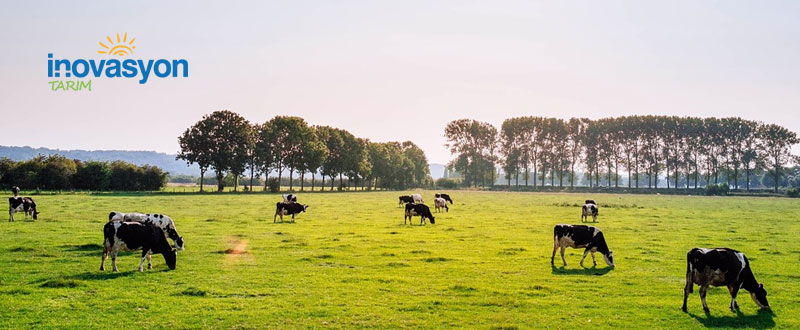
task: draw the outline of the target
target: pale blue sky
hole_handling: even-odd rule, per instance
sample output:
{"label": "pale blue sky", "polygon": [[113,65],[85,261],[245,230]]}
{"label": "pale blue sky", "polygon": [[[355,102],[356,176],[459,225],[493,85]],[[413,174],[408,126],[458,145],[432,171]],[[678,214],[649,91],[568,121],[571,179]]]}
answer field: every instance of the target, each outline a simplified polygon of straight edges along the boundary
{"label": "pale blue sky", "polygon": [[[396,1],[320,1],[203,3],[199,2],[73,2],[5,1],[0,8],[0,114],[6,123],[0,144],[60,148],[153,150],[173,153],[178,150],[177,136],[204,114],[220,109],[231,109],[258,123],[280,114],[304,116],[311,124],[332,125],[376,141],[411,140],[423,147],[432,162],[445,163],[449,158],[442,130],[448,121],[466,116],[499,125],[505,118],[523,115],[599,117],[634,114],[666,114],[708,116],[737,116],[777,123],[800,132],[800,2],[784,1]],[[51,92],[47,83],[47,52],[62,58],[100,58],[97,42],[120,31],[136,38],[135,59],[188,58],[190,78],[153,80],[142,86],[132,79],[93,78],[93,92]]]}

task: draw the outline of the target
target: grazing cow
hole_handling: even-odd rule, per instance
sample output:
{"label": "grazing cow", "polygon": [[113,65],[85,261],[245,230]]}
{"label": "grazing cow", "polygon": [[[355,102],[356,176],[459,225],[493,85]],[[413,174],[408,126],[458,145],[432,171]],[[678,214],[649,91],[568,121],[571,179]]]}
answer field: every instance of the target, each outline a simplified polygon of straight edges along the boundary
{"label": "grazing cow", "polygon": [[441,197],[442,198],[449,202],[451,204],[453,204],[453,200],[451,198],[448,194],[440,193],[438,193],[434,195],[437,198]]}
{"label": "grazing cow", "polygon": [[[168,243],[164,230],[152,223],[110,221],[105,224],[103,229],[104,235],[104,249],[110,251],[112,262],[112,269],[114,272],[118,271],[116,260],[119,251],[132,251],[142,249],[142,254],[138,270],[143,272],[143,264],[146,258],[148,262],[148,269],[152,269],[151,254],[154,253],[162,254],[169,269],[174,270],[176,266],[177,251]],[[104,270],[104,266],[107,254],[104,253],[101,263],[100,270]]]}
{"label": "grazing cow", "polygon": [[36,204],[32,198],[28,197],[22,197],[16,196],[9,198],[9,222],[15,221],[14,214],[18,212],[24,212],[24,217],[26,220],[30,216],[37,221],[39,212],[36,209]]}
{"label": "grazing cow", "polygon": [[14,197],[18,197],[20,191],[19,187],[15,186],[12,186],[11,191],[12,189],[12,193]]}
{"label": "grazing cow", "polygon": [[283,199],[283,202],[297,202],[297,195],[293,194],[284,194],[282,195]]}
{"label": "grazing cow", "polygon": [[278,202],[276,205],[276,211],[273,220],[274,224],[279,215],[283,223],[283,215],[292,215],[292,222],[295,222],[295,215],[302,212],[306,212],[308,205],[291,202]]}
{"label": "grazing cow", "polygon": [[550,265],[554,264],[555,251],[560,247],[561,258],[565,267],[567,264],[564,255],[566,247],[577,248],[585,248],[580,264],[583,268],[583,262],[589,252],[591,252],[594,267],[597,265],[595,256],[595,252],[600,252],[603,256],[605,261],[609,266],[614,267],[613,253],[609,248],[605,240],[601,230],[592,226],[559,224],[554,227],[554,247]]}
{"label": "grazing cow", "polygon": [[[175,244],[176,248],[179,250],[185,250],[183,237],[178,234],[173,220],[169,216],[161,214],[145,214],[133,212],[133,213],[110,212],[109,217],[109,221],[128,222],[152,223],[161,228],[166,234]],[[108,251],[103,252],[107,253]]]}
{"label": "grazing cow", "polygon": [[410,203],[405,205],[405,209],[404,224],[406,224],[406,219],[410,225],[413,216],[421,216],[420,225],[425,224],[426,218],[430,219],[430,224],[435,224],[435,219],[430,211],[429,207],[424,204]]}
{"label": "grazing cow", "polygon": [[687,253],[687,263],[686,282],[682,311],[687,312],[687,296],[693,292],[694,283],[700,285],[700,296],[704,310],[707,314],[709,310],[706,301],[706,295],[709,285],[718,286],[726,285],[731,296],[730,310],[734,312],[739,309],[736,299],[737,293],[742,288],[750,292],[751,297],[759,307],[766,309],[770,308],[766,297],[767,293],[762,284],[757,282],[751,269],[747,257],[741,252],[727,248],[716,248],[712,249],[700,248],[694,248]]}
{"label": "grazing cow", "polygon": [[413,200],[414,203],[424,203],[423,199],[421,194],[412,194],[411,196]]}
{"label": "grazing cow", "polygon": [[586,200],[585,204],[582,206],[582,210],[581,221],[584,222],[588,221],[588,217],[591,216],[593,220],[592,222],[596,222],[597,217],[599,212],[598,213],[598,208],[596,204],[593,200]]}
{"label": "grazing cow", "polygon": [[438,197],[434,199],[435,208],[437,212],[441,212],[439,211],[443,208],[447,211],[445,212],[449,212],[449,209],[447,205],[447,201],[444,198]]}
{"label": "grazing cow", "polygon": [[407,195],[402,195],[404,196],[399,196],[399,205],[403,205],[405,203],[413,203],[414,201],[414,200],[411,196]]}

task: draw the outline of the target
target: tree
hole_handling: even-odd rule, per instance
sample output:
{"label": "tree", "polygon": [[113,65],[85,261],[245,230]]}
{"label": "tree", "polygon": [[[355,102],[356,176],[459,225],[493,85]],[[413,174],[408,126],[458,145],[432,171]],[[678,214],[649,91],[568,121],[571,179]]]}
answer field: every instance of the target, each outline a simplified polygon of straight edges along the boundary
{"label": "tree", "polygon": [[800,143],[796,134],[781,126],[773,124],[761,126],[759,133],[762,143],[762,151],[767,159],[768,157],[772,166],[772,174],[774,177],[774,190],[777,194],[779,183],[781,182],[780,178],[783,173],[783,166],[789,162],[792,158],[791,147],[796,144]]}
{"label": "tree", "polygon": [[220,110],[205,116],[198,122],[187,130],[179,139],[182,151],[177,158],[198,163],[201,168],[201,179],[205,168],[214,168],[219,192],[224,188],[223,178],[226,171],[231,171],[237,177],[244,172],[248,157],[247,145],[250,127],[248,121],[238,114],[227,110]]}
{"label": "tree", "polygon": [[292,190],[292,186],[293,174],[296,169],[303,166],[303,156],[306,143],[316,137],[311,127],[301,117],[285,116],[276,116],[270,122],[271,130],[270,139],[273,145],[273,151],[275,168],[278,172],[278,179],[281,180],[283,169],[289,169],[289,189]]}
{"label": "tree", "polygon": [[176,159],[185,160],[188,164],[197,163],[200,169],[200,191],[203,192],[204,174],[212,164],[211,151],[214,146],[214,141],[210,133],[210,122],[205,118],[185,130],[183,134],[179,137],[179,143],[181,150]]}
{"label": "tree", "polygon": [[325,146],[328,152],[328,154],[321,163],[320,172],[322,176],[322,191],[325,187],[325,176],[328,176],[331,180],[331,190],[333,190],[334,181],[333,183],[333,178],[343,171],[343,155],[346,151],[342,137],[343,131],[338,129],[325,126],[317,126],[314,128],[319,139]]}

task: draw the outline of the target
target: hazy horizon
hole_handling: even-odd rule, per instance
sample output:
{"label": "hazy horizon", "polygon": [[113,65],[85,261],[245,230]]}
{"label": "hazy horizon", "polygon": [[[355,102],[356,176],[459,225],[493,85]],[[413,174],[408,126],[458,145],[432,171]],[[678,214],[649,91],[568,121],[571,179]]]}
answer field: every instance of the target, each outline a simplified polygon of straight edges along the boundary
{"label": "hazy horizon", "polygon": [[[505,1],[444,3],[417,1],[394,3],[364,1],[267,3],[146,2],[136,3],[105,3],[101,5],[77,5],[73,3],[18,2],[6,4],[0,15],[0,41],[6,51],[0,53],[0,114],[8,121],[0,145],[93,150],[141,150],[178,153],[177,137],[184,129],[214,110],[228,109],[239,113],[252,122],[264,122],[276,115],[297,115],[314,125],[331,125],[375,141],[412,141],[422,147],[431,163],[445,164],[450,159],[442,132],[448,121],[467,117],[499,125],[507,118],[523,115],[596,118],[624,115],[734,116],[781,125],[800,133],[800,122],[793,117],[800,105],[800,23],[796,18],[800,3],[787,1],[750,2],[696,1],[658,2],[619,1],[602,3]],[[93,78],[92,92],[53,92],[47,82],[47,53],[53,53],[60,58],[109,58],[97,53],[99,42],[109,35],[126,32],[137,40],[132,59],[183,58],[189,61],[189,78],[153,80],[141,85],[130,79]]]}

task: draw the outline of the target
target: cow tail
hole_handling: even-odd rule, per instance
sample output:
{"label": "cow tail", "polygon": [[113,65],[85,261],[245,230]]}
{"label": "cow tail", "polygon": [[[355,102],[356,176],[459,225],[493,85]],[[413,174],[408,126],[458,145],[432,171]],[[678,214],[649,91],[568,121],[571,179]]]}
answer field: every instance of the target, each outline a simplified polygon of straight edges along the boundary
{"label": "cow tail", "polygon": [[108,247],[110,247],[114,245],[114,236],[115,232],[113,224],[109,221],[104,227],[104,243],[108,242]]}
{"label": "cow tail", "polygon": [[686,284],[685,289],[689,292],[687,293],[692,293],[694,285],[693,286],[692,271],[692,252],[694,252],[694,249],[687,253],[687,263],[686,280]]}

